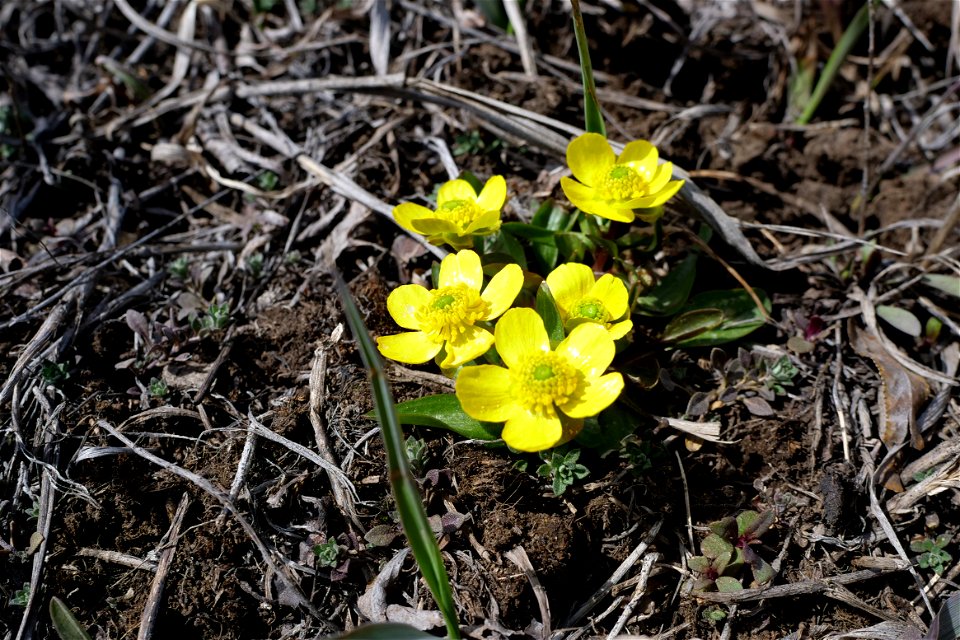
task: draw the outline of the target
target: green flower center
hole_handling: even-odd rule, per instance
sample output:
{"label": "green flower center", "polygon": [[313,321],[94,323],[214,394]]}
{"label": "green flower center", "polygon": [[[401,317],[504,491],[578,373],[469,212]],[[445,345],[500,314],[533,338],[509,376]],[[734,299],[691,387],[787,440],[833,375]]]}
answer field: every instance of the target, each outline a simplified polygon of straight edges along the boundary
{"label": "green flower center", "polygon": [[581,385],[582,375],[565,357],[553,352],[532,354],[513,371],[518,396],[527,409],[539,412],[552,412],[555,404],[563,405],[577,392]]}
{"label": "green flower center", "polygon": [[607,173],[600,186],[602,191],[609,200],[617,200],[624,201],[640,197],[646,194],[649,182],[649,176],[643,176],[635,169],[627,165],[614,165]]}
{"label": "green flower center", "polygon": [[451,200],[444,203],[438,208],[437,213],[441,218],[453,223],[464,229],[483,213],[474,201],[466,200]]}
{"label": "green flower center", "polygon": [[571,308],[570,313],[570,319],[583,319],[601,323],[605,323],[611,321],[611,316],[602,302],[599,300],[591,298],[584,298]]}
{"label": "green flower center", "polygon": [[449,286],[430,291],[430,300],[416,312],[416,317],[420,324],[421,330],[435,338],[447,341],[454,340],[486,315],[489,305],[480,297],[479,293],[463,284]]}

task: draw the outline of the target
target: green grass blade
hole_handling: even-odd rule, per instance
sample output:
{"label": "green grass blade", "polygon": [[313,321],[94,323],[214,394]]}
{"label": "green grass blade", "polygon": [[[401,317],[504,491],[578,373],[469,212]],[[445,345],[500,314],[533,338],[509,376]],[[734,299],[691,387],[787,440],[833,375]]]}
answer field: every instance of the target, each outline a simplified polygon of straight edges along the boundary
{"label": "green grass blade", "polygon": [[589,46],[586,36],[579,0],[572,0],[574,27],[579,56],[582,75],[582,81],[584,92],[584,127],[587,132],[598,133],[605,136],[605,127],[596,91],[589,51]]}
{"label": "green grass blade", "polygon": [[809,123],[830,86],[840,67],[854,45],[859,39],[869,22],[869,4],[871,0],[867,0],[855,16],[844,32],[837,46],[831,54],[809,100],[806,105],[803,112],[797,120],[797,124],[804,125]]}
{"label": "green grass blade", "polygon": [[374,411],[380,425],[386,451],[391,484],[403,529],[425,581],[430,589],[444,619],[449,637],[454,640],[460,640],[459,625],[449,581],[437,543],[428,521],[417,485],[410,470],[404,444],[404,440],[391,392],[377,351],[348,289],[339,274],[335,272],[335,279],[349,326],[357,341],[363,361],[368,371],[374,403]]}

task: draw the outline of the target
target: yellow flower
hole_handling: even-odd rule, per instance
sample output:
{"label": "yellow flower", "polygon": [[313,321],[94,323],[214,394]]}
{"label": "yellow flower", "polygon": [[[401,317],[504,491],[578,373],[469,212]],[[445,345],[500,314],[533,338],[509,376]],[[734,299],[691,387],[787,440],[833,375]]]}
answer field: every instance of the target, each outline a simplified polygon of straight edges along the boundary
{"label": "yellow flower", "polygon": [[502,176],[492,176],[478,195],[468,181],[458,179],[446,182],[438,190],[436,212],[415,203],[404,203],[394,207],[393,214],[399,225],[405,229],[425,236],[429,242],[435,245],[446,243],[458,250],[473,247],[473,235],[486,235],[496,232],[500,227],[501,210],[506,200],[506,182]]}
{"label": "yellow flower", "polygon": [[391,292],[387,300],[388,311],[399,326],[413,331],[377,338],[378,349],[385,357],[405,363],[420,364],[428,361],[445,348],[445,356],[440,363],[441,369],[455,368],[485,353],[494,344],[494,334],[476,323],[497,318],[509,308],[522,287],[523,277],[521,267],[510,263],[494,276],[481,293],[483,274],[479,256],[471,250],[462,251],[446,256],[440,265],[437,289],[429,290],[419,285],[403,285]]}
{"label": "yellow flower", "polygon": [[576,263],[566,263],[556,268],[547,276],[546,281],[555,300],[565,327],[569,331],[578,325],[587,322],[596,323],[604,327],[612,339],[617,340],[626,335],[632,328],[632,321],[628,318],[624,319],[628,312],[628,293],[623,281],[611,274],[605,274],[597,281],[592,270],[588,265]]}
{"label": "yellow flower", "polygon": [[515,308],[505,313],[495,327],[495,346],[506,367],[484,365],[464,367],[456,380],[456,394],[464,411],[477,420],[505,423],[502,436],[508,445],[517,450],[530,452],[544,450],[569,441],[582,429],[584,418],[596,415],[613,403],[622,391],[624,383],[620,373],[603,374],[613,360],[615,349],[614,342],[601,326],[591,323],[578,325],[552,352],[542,318],[530,308]]}
{"label": "yellow flower", "polygon": [[605,137],[596,133],[586,133],[569,142],[566,154],[567,162],[576,180],[566,177],[561,178],[561,187],[570,202],[582,211],[615,221],[632,222],[636,216],[634,209],[652,208],[661,205],[671,198],[683,185],[683,180],[670,181],[673,165],[669,162],[658,165],[658,151],[649,141],[639,140],[628,143],[618,158]]}

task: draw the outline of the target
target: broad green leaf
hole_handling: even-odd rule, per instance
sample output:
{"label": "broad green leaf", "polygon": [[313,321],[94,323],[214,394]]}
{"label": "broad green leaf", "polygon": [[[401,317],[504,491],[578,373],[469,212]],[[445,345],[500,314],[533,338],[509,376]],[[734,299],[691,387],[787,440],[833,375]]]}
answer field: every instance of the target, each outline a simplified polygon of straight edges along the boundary
{"label": "broad green leaf", "polygon": [[375,623],[361,626],[347,633],[337,637],[338,640],[437,640],[437,637],[408,625],[399,623]]}
{"label": "broad green leaf", "polygon": [[671,321],[664,330],[661,339],[665,342],[678,342],[694,338],[720,326],[724,320],[724,313],[718,309],[696,309],[680,314]]}
{"label": "broad green leaf", "polygon": [[501,426],[477,421],[464,412],[455,394],[449,393],[428,396],[399,403],[395,407],[399,423],[446,429],[452,431],[465,438],[481,440],[495,440],[499,438]]}
{"label": "broad green leaf", "polygon": [[589,418],[584,421],[584,426],[575,439],[578,444],[595,450],[600,453],[619,449],[623,438],[633,433],[636,429],[640,420],[639,416],[619,403],[615,403],[594,418]]}
{"label": "broad green leaf", "polygon": [[687,560],[688,566],[690,569],[699,573],[704,573],[709,570],[711,564],[710,560],[704,556],[692,556]]}
{"label": "broad green leaf", "polygon": [[49,606],[49,611],[54,628],[61,640],[92,640],[90,636],[79,623],[73,615],[69,608],[63,601],[56,597],[52,597]]}
{"label": "broad green leaf", "polygon": [[718,591],[723,593],[728,592],[739,591],[743,589],[742,585],[739,580],[729,576],[720,576],[715,581]]}
{"label": "broad green leaf", "polygon": [[554,231],[525,223],[509,222],[504,224],[500,227],[512,235],[525,238],[529,241],[531,249],[546,271],[552,270],[556,266],[559,255],[559,251]]}
{"label": "broad green leaf", "polygon": [[720,520],[709,523],[708,527],[711,532],[724,539],[730,541],[736,540],[738,536],[738,521],[734,518],[729,516]]}
{"label": "broad green leaf", "polygon": [[444,619],[448,636],[454,640],[460,639],[459,623],[450,584],[439,548],[426,515],[418,486],[412,475],[403,437],[393,398],[378,352],[348,289],[338,271],[333,274],[347,321],[356,340],[369,376],[375,411],[386,451],[389,476],[401,524],[422,575]]}
{"label": "broad green leaf", "polygon": [[960,635],[960,593],[955,593],[942,605],[939,611],[932,621],[929,631],[923,638],[923,640],[956,640]]}
{"label": "broad green leaf", "polygon": [[751,568],[755,581],[759,584],[765,584],[771,580],[774,576],[774,571],[771,565],[764,559],[757,554],[749,545],[744,545],[741,550],[746,562]]}
{"label": "broad green leaf", "polygon": [[942,274],[928,274],[923,276],[923,280],[929,285],[949,295],[956,297],[960,297],[960,277]]}
{"label": "broad green leaf", "polygon": [[896,329],[904,333],[913,337],[920,337],[922,331],[922,327],[919,319],[910,311],[897,307],[889,305],[878,305],[876,308],[876,314]]}
{"label": "broad green leaf", "polygon": [[572,228],[576,221],[576,216],[567,211],[562,207],[558,206],[551,200],[546,200],[538,209],[532,218],[531,223],[536,226],[552,231],[568,231]]}
{"label": "broad green leaf", "polygon": [[563,322],[559,310],[546,282],[543,282],[538,289],[536,297],[535,308],[537,312],[543,320],[552,347],[554,347],[565,338]]}
{"label": "broad green leaf", "polygon": [[703,555],[709,558],[717,558],[724,553],[732,553],[733,549],[733,545],[727,540],[713,533],[707,536],[701,543],[701,551]]}
{"label": "broad green leaf", "polygon": [[671,315],[677,311],[686,303],[694,283],[698,254],[693,251],[679,264],[672,269],[659,283],[643,296],[639,296],[635,302],[635,311],[645,315]]}
{"label": "broad green leaf", "polygon": [[[719,326],[704,331],[693,337],[679,340],[677,345],[686,347],[715,345],[734,341],[752,332],[763,325],[766,321],[753,299],[744,289],[703,292],[695,296],[681,309],[684,313],[696,310],[707,309],[720,310],[724,316],[722,322]],[[771,306],[770,300],[762,290],[753,289],[761,301],[765,310],[769,313]]]}
{"label": "broad green leaf", "polygon": [[740,513],[737,517],[737,532],[739,536],[746,536],[751,540],[759,538],[772,525],[775,520],[775,514],[773,510],[767,509],[760,513],[751,510]]}
{"label": "broad green leaf", "polygon": [[518,264],[524,271],[529,270],[523,248],[515,237],[510,233],[501,228],[500,232],[494,236],[494,241],[486,243],[484,260],[487,262],[512,262]]}

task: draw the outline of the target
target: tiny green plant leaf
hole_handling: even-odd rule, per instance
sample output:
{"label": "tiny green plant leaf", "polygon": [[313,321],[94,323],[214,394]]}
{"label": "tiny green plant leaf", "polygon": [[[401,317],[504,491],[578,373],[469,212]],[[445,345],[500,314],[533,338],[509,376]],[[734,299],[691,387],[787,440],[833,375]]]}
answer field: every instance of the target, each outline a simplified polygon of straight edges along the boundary
{"label": "tiny green plant leaf", "polygon": [[317,566],[325,567],[336,567],[339,563],[339,559],[342,549],[337,543],[335,539],[331,538],[324,543],[313,546],[313,551],[316,557]]}
{"label": "tiny green plant leaf", "polygon": [[910,549],[918,554],[917,561],[920,567],[933,569],[936,574],[941,575],[948,564],[952,562],[952,556],[943,549],[950,543],[951,537],[947,534],[941,534],[935,538],[925,537],[921,539],[912,541],[910,545]]}
{"label": "tiny green plant leaf", "polygon": [[56,632],[61,640],[92,640],[90,635],[86,631],[78,622],[67,605],[57,597],[52,597],[49,606],[49,611],[52,623]]}
{"label": "tiny green plant leaf", "polygon": [[741,582],[737,579],[730,576],[721,576],[716,579],[716,586],[718,591],[723,593],[728,592],[739,591],[743,589]]}
{"label": "tiny green plant leaf", "polygon": [[876,305],[876,315],[898,330],[913,337],[920,337],[922,330],[922,326],[920,320],[910,311],[891,305]]}
{"label": "tiny green plant leaf", "polygon": [[692,310],[682,313],[671,320],[661,335],[661,340],[668,343],[677,343],[693,339],[721,326],[724,320],[724,313],[719,309],[706,308]]}
{"label": "tiny green plant leaf", "polygon": [[928,285],[935,288],[944,293],[955,297],[960,298],[960,277],[942,274],[928,274],[923,276],[923,281]]}
{"label": "tiny green plant leaf", "polygon": [[555,450],[541,453],[541,458],[546,462],[537,469],[537,475],[551,480],[551,484],[554,495],[559,496],[563,494],[569,486],[589,475],[589,470],[583,465],[578,463],[580,449],[572,449],[564,454]]}

